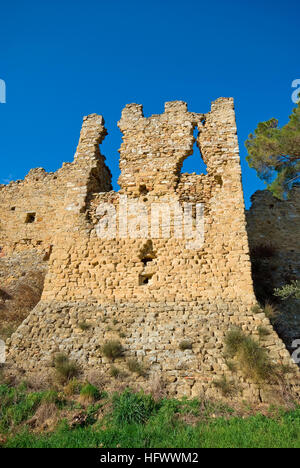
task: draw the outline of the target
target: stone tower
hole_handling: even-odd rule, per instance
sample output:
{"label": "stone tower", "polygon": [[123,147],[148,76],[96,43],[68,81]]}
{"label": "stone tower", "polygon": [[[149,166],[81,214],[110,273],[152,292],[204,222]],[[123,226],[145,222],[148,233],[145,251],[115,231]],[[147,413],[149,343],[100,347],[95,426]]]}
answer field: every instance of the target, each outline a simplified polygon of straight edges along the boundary
{"label": "stone tower", "polygon": [[[164,113],[146,118],[140,105],[132,104],[125,107],[119,125],[123,138],[120,153],[120,193],[111,190],[110,173],[99,150],[99,145],[106,134],[102,117],[94,115],[85,118],[74,162],[66,165],[55,174],[47,174],[41,169],[31,172],[24,181],[0,187],[1,242],[12,256],[21,250],[42,249],[52,246],[44,288],[41,300],[10,340],[10,360],[27,369],[37,370],[51,361],[53,354],[59,351],[66,352],[85,369],[92,367],[106,374],[112,363],[103,355],[102,346],[107,341],[120,340],[125,354],[116,361],[119,367],[126,367],[126,359],[135,358],[147,368],[150,380],[157,375],[166,382],[169,393],[178,396],[215,395],[214,379],[230,373],[223,356],[224,338],[231,326],[240,326],[246,333],[257,336],[260,324],[269,329],[268,348],[270,355],[277,361],[290,364],[290,356],[264,314],[254,314],[252,308],[256,303],[253,288],[245,216],[238,143],[233,100],[222,98],[212,104],[211,111],[205,114],[190,113],[185,102],[178,101],[166,103]],[[203,206],[203,244],[190,245],[186,238],[174,235],[181,219],[173,207],[191,206],[192,219],[196,217],[192,206]],[[194,129],[198,129],[197,144],[207,168],[207,174],[185,174],[181,172],[183,161],[193,153]],[[258,398],[259,389],[239,376],[243,396]],[[99,225],[107,216],[108,236],[99,236]],[[138,383],[146,388],[150,381],[141,376]],[[190,342],[190,349],[181,350],[182,341]],[[79,325],[84,322],[90,326],[84,332]],[[153,210],[158,209],[158,215],[153,218]],[[142,223],[139,209],[145,214]]]}

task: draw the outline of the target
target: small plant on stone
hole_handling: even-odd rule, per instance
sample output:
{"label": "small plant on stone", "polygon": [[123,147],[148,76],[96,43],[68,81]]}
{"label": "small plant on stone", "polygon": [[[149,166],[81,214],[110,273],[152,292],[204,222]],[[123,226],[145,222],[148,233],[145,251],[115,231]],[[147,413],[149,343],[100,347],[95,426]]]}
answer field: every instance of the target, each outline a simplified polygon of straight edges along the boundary
{"label": "small plant on stone", "polygon": [[79,326],[79,327],[82,331],[86,331],[90,329],[91,327],[91,325],[85,322],[80,322],[78,326]]}
{"label": "small plant on stone", "polygon": [[179,345],[179,347],[181,351],[190,350],[192,349],[192,343],[190,341],[186,340],[182,341]]}
{"label": "small plant on stone", "polygon": [[82,387],[82,384],[78,379],[74,378],[70,380],[64,388],[64,394],[68,397],[75,396],[73,395],[79,394]]}
{"label": "small plant on stone", "polygon": [[98,400],[100,397],[100,393],[98,389],[94,386],[88,382],[81,388],[79,400],[81,404],[91,404]]}
{"label": "small plant on stone", "polygon": [[237,369],[236,368],[236,364],[235,362],[231,360],[226,357],[224,357],[225,359],[225,363],[228,369],[233,373],[235,373]]}
{"label": "small plant on stone", "polygon": [[265,327],[261,326],[259,326],[257,330],[258,330],[259,337],[262,338],[266,337],[266,336],[270,335],[270,331]]}
{"label": "small plant on stone", "polygon": [[237,390],[233,382],[227,380],[227,379],[224,375],[222,378],[213,382],[214,386],[219,389],[224,397],[227,397],[233,395]]}
{"label": "small plant on stone", "polygon": [[114,366],[112,366],[110,370],[110,375],[114,378],[124,378],[126,377],[126,373],[122,370]]}
{"label": "small plant on stone", "polygon": [[251,312],[254,314],[262,313],[263,312],[261,308],[257,303],[256,305],[255,305],[251,308]]}
{"label": "small plant on stone", "polygon": [[113,360],[119,357],[122,357],[124,352],[123,348],[120,342],[112,340],[105,343],[102,348],[102,351],[105,357],[109,358],[109,359]]}
{"label": "small plant on stone", "polygon": [[272,322],[276,321],[276,320],[278,317],[279,313],[275,306],[274,305],[270,303],[266,303],[263,310],[263,311],[268,319]]}
{"label": "small plant on stone", "polygon": [[79,374],[79,367],[75,362],[70,360],[65,354],[61,353],[60,353],[54,357],[54,365],[59,383],[64,384],[68,382]]}
{"label": "small plant on stone", "polygon": [[137,359],[132,358],[127,361],[127,365],[130,372],[138,374],[140,376],[145,377],[147,373],[143,365],[136,360]]}
{"label": "small plant on stone", "polygon": [[258,343],[249,336],[247,336],[238,328],[229,331],[225,339],[225,350],[227,355],[231,357],[236,357],[239,364],[240,369],[244,375],[244,377],[252,380],[256,382],[269,382],[273,379],[275,368],[268,355],[266,349],[262,348]]}
{"label": "small plant on stone", "polygon": [[234,328],[228,332],[225,338],[225,346],[226,354],[232,357],[234,357],[237,353],[245,339],[245,335],[243,334],[242,330],[238,328]]}

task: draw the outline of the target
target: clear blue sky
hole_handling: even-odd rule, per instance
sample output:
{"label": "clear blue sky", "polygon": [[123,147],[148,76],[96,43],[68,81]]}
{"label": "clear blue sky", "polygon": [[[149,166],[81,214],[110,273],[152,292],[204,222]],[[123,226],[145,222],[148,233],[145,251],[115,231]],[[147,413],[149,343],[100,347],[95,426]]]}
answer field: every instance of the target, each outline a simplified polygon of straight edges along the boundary
{"label": "clear blue sky", "polygon": [[[271,1],[245,0],[182,0],[123,1],[119,0],[59,0],[18,1],[1,3],[1,24],[0,79],[5,80],[7,87],[7,104],[0,104],[0,144],[1,166],[0,183],[13,179],[22,179],[32,167],[43,167],[50,172],[58,169],[64,161],[71,161],[78,141],[83,116],[94,112],[104,115],[109,134],[101,148],[114,175],[114,187],[117,188],[119,147],[122,138],[117,125],[123,106],[132,102],[143,103],[145,116],[162,112],[164,101],[177,100],[188,101],[189,111],[206,112],[210,110],[210,102],[221,96],[231,96],[235,98],[246,204],[254,191],[264,186],[247,166],[244,141],[259,122],[276,116],[284,124],[294,105],[291,100],[291,82],[300,77],[299,42],[300,0]],[[189,158],[184,165],[186,172],[199,171],[201,166],[196,155]]]}

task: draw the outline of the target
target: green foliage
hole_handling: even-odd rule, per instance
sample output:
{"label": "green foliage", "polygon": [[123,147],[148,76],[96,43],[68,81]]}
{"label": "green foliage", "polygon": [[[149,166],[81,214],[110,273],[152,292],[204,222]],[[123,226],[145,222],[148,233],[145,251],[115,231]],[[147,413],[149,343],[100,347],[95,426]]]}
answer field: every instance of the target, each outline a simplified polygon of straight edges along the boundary
{"label": "green foliage", "polygon": [[122,346],[120,342],[112,340],[105,343],[102,348],[102,351],[105,356],[110,359],[113,360],[119,357],[123,356],[124,351]]}
{"label": "green foliage", "polygon": [[268,188],[277,198],[283,198],[288,193],[292,186],[299,183],[300,175],[300,102],[293,111],[288,123],[280,129],[276,118],[268,121],[260,123],[254,133],[249,135],[249,137],[245,144],[248,151],[247,160],[250,166],[256,170],[260,178],[269,184]]}
{"label": "green foliage", "polygon": [[[52,391],[28,393],[28,390],[24,384],[14,388],[0,384],[0,434],[7,436],[1,438],[0,446],[7,448],[156,448],[271,448],[300,448],[300,408],[287,412],[283,410],[271,413],[268,417],[258,414],[248,417],[236,417],[233,410],[226,406],[198,399],[165,399],[155,402],[152,397],[143,393],[133,393],[127,390],[120,395],[114,395],[110,412],[97,423],[100,403],[90,405],[84,410],[85,420],[84,426],[69,426],[65,418],[53,432],[32,432],[25,422],[32,418],[41,403],[49,401],[54,402],[60,395]],[[66,417],[68,405],[62,414]],[[75,408],[70,406],[70,416]]]}
{"label": "green foliage", "polygon": [[61,424],[53,433],[33,434],[26,428],[8,439],[4,447],[11,448],[116,448],[204,448],[300,448],[300,408],[287,412],[282,411],[275,417],[267,417],[260,414],[246,418],[225,416],[205,421],[201,420],[193,425],[184,422],[176,416],[181,406],[180,401],[166,400],[157,411],[153,411],[148,421],[141,423],[120,423],[95,425],[92,417],[90,426],[72,429],[65,423]]}
{"label": "green foliage", "polygon": [[52,403],[58,406],[62,407],[64,402],[60,395],[59,395],[57,391],[53,390],[47,390],[49,391],[45,391],[42,397],[42,398],[41,402],[50,404]]}
{"label": "green foliage", "polygon": [[300,281],[292,281],[291,283],[280,288],[275,289],[274,294],[275,296],[279,297],[284,300],[288,299],[292,297],[297,298],[295,299],[300,299]]}
{"label": "green foliage", "polygon": [[80,395],[80,401],[83,402],[87,403],[91,403],[99,399],[100,397],[100,391],[93,385],[88,382],[81,388]]}
{"label": "green foliage", "polygon": [[182,341],[179,345],[180,350],[184,351],[185,350],[191,350],[192,348],[192,344],[189,340],[186,340]]}
{"label": "green foliage", "polygon": [[31,418],[39,406],[43,402],[49,402],[59,403],[58,393],[50,391],[28,393],[26,386],[27,385],[23,384],[15,388],[4,385],[0,385],[0,432],[6,433],[6,432]]}
{"label": "green foliage", "polygon": [[150,416],[154,410],[156,405],[151,395],[146,395],[142,392],[138,393],[133,393],[128,389],[120,395],[118,394],[114,395],[113,402],[113,416],[114,420],[117,424],[134,423],[143,424]]}
{"label": "green foliage", "polygon": [[79,374],[79,368],[77,364],[73,361],[72,361],[65,355],[66,354],[60,353],[54,357],[54,366],[56,370],[57,376],[59,383],[64,384],[66,383]]}

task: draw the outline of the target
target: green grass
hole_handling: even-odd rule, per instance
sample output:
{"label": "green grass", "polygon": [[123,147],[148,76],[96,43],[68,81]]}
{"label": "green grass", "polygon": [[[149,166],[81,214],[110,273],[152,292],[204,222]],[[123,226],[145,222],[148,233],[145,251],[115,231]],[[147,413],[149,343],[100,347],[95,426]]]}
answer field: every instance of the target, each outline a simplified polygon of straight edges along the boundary
{"label": "green grass", "polygon": [[52,391],[34,392],[28,394],[26,386],[27,385],[23,384],[16,388],[13,388],[6,385],[0,385],[0,433],[5,433],[31,418],[41,403],[54,403],[61,407],[63,403],[56,392]]}
{"label": "green grass", "polygon": [[112,425],[104,430],[99,426],[90,426],[86,428],[79,428],[72,430],[64,425],[51,434],[36,436],[25,430],[9,440],[5,447],[14,448],[95,448],[100,446],[104,448],[114,448],[118,447],[125,448],[300,448],[300,409],[284,415],[278,422],[261,415],[254,416],[247,419],[234,418],[227,420],[222,418],[215,421],[193,427],[177,421],[169,428],[162,420],[158,426],[151,419],[145,424],[132,424]]}
{"label": "green grass", "polygon": [[[26,421],[33,416],[39,405],[46,402],[55,402],[58,409],[63,408],[65,417],[69,405],[70,415],[76,403],[63,401],[60,395],[52,391],[29,393],[25,385],[13,389],[6,385],[0,385],[0,433],[6,437],[5,448],[117,448],[249,448],[300,448],[300,408],[287,412],[281,410],[268,417],[258,414],[245,418],[234,416],[234,411],[225,405],[204,402],[197,399],[189,400],[164,399],[156,402],[152,397],[143,393],[134,393],[128,390],[120,394],[115,394],[111,397],[104,394],[98,403],[80,411],[85,411],[88,417],[86,427],[69,428],[67,418],[61,422],[54,432],[46,433],[33,433],[26,425]],[[109,411],[97,422],[97,410],[109,402]]]}

